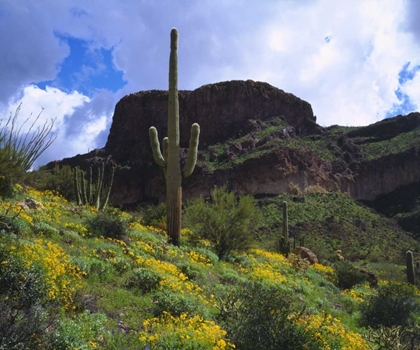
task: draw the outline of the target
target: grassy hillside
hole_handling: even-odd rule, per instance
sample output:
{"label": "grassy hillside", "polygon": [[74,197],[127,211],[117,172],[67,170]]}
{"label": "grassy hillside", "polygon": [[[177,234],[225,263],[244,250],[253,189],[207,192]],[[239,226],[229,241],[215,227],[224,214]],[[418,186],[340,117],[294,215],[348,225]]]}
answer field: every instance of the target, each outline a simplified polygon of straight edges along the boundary
{"label": "grassy hillside", "polygon": [[386,261],[391,262],[403,263],[406,251],[410,249],[418,252],[420,248],[419,242],[398,226],[395,220],[389,219],[367,207],[355,201],[345,194],[334,192],[326,192],[319,188],[317,193],[311,193],[304,195],[299,195],[288,193],[276,196],[258,199],[259,206],[263,208],[264,218],[261,241],[268,243],[267,247],[273,247],[281,232],[282,221],[281,217],[283,202],[287,201],[289,209],[289,223],[291,236],[297,240],[304,238],[306,246],[313,250],[320,259],[335,260],[336,250],[341,250],[345,257],[350,260]]}
{"label": "grassy hillside", "polygon": [[[164,231],[155,227],[146,227],[138,216],[112,209],[102,214],[90,207],[80,207],[49,191],[41,192],[31,188],[17,187],[14,200],[1,200],[0,263],[0,308],[4,316],[0,322],[0,349],[253,349],[368,349],[367,333],[374,337],[377,331],[368,331],[364,309],[373,303],[375,296],[392,282],[379,278],[379,289],[370,288],[368,281],[349,265],[330,266],[329,262],[309,266],[306,261],[292,255],[288,257],[257,246],[247,252],[233,252],[227,261],[220,261],[214,253],[210,242],[201,239],[188,229],[182,229],[182,244],[180,248],[168,245]],[[334,223],[345,218],[351,222],[358,219],[367,227],[365,231],[346,232],[352,237],[349,250],[343,249],[345,256],[358,247],[373,246],[395,258],[399,249],[414,242],[405,237],[400,245],[391,243],[396,237],[387,221],[382,222],[379,216],[351,202],[347,197],[335,194],[306,195],[304,203],[296,202],[288,195],[258,200],[265,209],[266,237],[275,238],[274,226],[281,221],[278,216],[278,204],[285,199],[289,201],[292,232],[300,235],[299,227],[306,227],[305,237],[310,247],[327,256],[331,249],[326,247],[330,238],[334,249],[341,248],[346,236],[333,231],[327,236],[326,222]],[[405,280],[404,266],[381,264],[380,269],[392,272],[396,279]],[[396,294],[413,301],[409,311],[415,311],[419,304],[414,294],[404,289]],[[20,203],[25,197],[39,202],[37,209],[22,210]],[[345,290],[338,287],[343,285],[343,277],[352,286]],[[340,203],[340,210],[334,211],[331,203]],[[416,331],[406,328],[413,338]],[[380,242],[391,245],[384,250]],[[373,222],[378,233],[374,236]],[[316,242],[322,237],[322,244]]]}

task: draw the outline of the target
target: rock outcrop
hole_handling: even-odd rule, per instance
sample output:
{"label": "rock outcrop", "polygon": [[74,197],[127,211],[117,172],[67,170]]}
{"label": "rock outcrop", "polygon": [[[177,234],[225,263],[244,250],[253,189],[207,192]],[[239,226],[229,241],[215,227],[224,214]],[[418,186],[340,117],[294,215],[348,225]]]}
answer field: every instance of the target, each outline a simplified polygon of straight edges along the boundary
{"label": "rock outcrop", "polygon": [[[412,143],[413,131],[420,130],[420,113],[414,113],[385,120],[366,127],[354,128],[323,128],[316,124],[316,118],[309,103],[266,83],[248,80],[224,82],[203,86],[193,91],[179,91],[181,148],[188,147],[191,124],[197,122],[201,127],[198,163],[195,171],[183,184],[184,199],[208,194],[214,185],[225,185],[236,192],[262,195],[286,192],[291,182],[299,189],[321,188],[346,192],[356,199],[372,201],[379,196],[395,191],[402,186],[420,182],[420,164],[419,143]],[[144,201],[163,201],[165,194],[164,176],[161,169],[156,166],[153,160],[148,133],[149,126],[157,127],[161,139],[167,134],[167,91],[145,91],[125,96],[116,106],[106,148],[64,160],[60,163],[85,168],[93,163],[104,160],[118,164],[111,198],[114,203],[122,205],[134,204]],[[387,147],[406,136],[406,140],[390,151]],[[186,158],[185,150],[181,149],[181,161]],[[382,155],[380,146],[386,149]]]}

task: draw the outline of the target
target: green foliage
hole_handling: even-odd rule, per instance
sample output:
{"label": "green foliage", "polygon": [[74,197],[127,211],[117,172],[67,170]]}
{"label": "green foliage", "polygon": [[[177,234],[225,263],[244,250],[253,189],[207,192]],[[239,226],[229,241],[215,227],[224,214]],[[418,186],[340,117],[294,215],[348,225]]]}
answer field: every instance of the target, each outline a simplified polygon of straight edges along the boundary
{"label": "green foliage", "polygon": [[408,248],[415,250],[419,249],[419,243],[397,226],[395,220],[388,219],[352,199],[348,195],[336,192],[306,194],[302,196],[298,196],[288,193],[276,196],[257,199],[258,206],[263,209],[263,216],[259,241],[268,249],[278,249],[278,237],[282,222],[280,214],[282,210],[284,201],[288,201],[288,216],[290,236],[297,240],[301,237],[305,237],[305,246],[311,249],[321,261],[326,259],[332,261],[336,261],[336,251],[341,249],[348,260],[358,259],[362,256],[368,260],[387,261],[405,264],[405,252]]}
{"label": "green foliage", "polygon": [[232,192],[228,192],[224,186],[220,188],[214,188],[211,192],[211,197],[208,203],[202,198],[195,199],[189,202],[185,210],[184,219],[185,225],[190,228],[201,237],[210,241],[213,245],[219,259],[224,259],[232,250],[242,251],[247,250],[251,245],[253,241],[253,234],[258,225],[261,214],[259,210],[255,205],[252,196],[246,195],[237,196]]}
{"label": "green foliage", "polygon": [[11,112],[9,118],[4,122],[0,119],[0,196],[5,197],[9,197],[13,195],[12,186],[14,183],[21,180],[26,172],[30,169],[38,157],[52,144],[55,139],[51,133],[55,121],[46,122],[41,126],[37,126],[42,110],[29,126],[27,133],[23,133],[22,128],[31,120],[32,114],[19,126],[17,121],[21,106],[20,104],[13,115]]}
{"label": "green foliage", "polygon": [[48,325],[49,311],[49,306],[47,302],[45,286],[42,271],[39,270],[36,265],[32,265],[28,268],[20,259],[12,258],[4,247],[0,247],[0,290],[0,349],[20,349],[35,348],[38,342],[43,337],[44,332]]}
{"label": "green foliage", "polygon": [[194,295],[190,295],[169,290],[165,290],[160,291],[156,292],[153,296],[154,307],[153,312],[155,316],[159,316],[163,314],[164,311],[169,313],[173,316],[179,316],[183,313],[187,313],[189,315],[198,315],[208,319],[210,318],[210,314],[208,309],[204,303],[199,296]]}
{"label": "green foliage", "polygon": [[83,350],[90,350],[93,348],[92,343],[96,345],[93,341],[97,337],[106,333],[105,325],[106,317],[105,315],[98,313],[91,314],[87,310],[73,319],[67,318],[58,321],[56,325],[56,329],[51,336],[51,342],[53,349],[58,350],[78,349]]}
{"label": "green foliage", "polygon": [[166,223],[166,204],[162,202],[157,205],[150,204],[140,208],[140,214],[143,224],[148,226],[153,225],[151,226],[156,226],[157,224]]}
{"label": "green foliage", "polygon": [[282,349],[286,350],[313,349],[323,349],[323,347],[304,330],[304,328],[289,320],[290,314],[296,310],[296,303],[292,293],[286,291],[281,289],[277,286],[269,285],[262,283],[252,283],[245,285],[237,291],[236,298],[237,302],[230,303],[233,310],[229,310],[224,316],[225,320],[223,321],[225,328],[228,332],[228,336],[237,347],[242,350],[272,350]]}
{"label": "green foliage", "polygon": [[140,290],[144,294],[148,293],[157,289],[162,278],[160,274],[153,270],[146,268],[136,268],[131,271],[126,284],[128,288],[134,288]]}
{"label": "green foliage", "polygon": [[73,169],[69,166],[60,166],[59,164],[55,164],[53,169],[47,169],[46,167],[42,167],[35,171],[27,173],[25,177],[25,183],[27,183],[41,191],[50,190],[57,193],[61,195],[69,201],[75,201],[76,199],[74,188],[74,178]]}
{"label": "green foliage", "polygon": [[364,326],[369,326],[376,329],[381,325],[386,327],[399,326],[406,326],[412,324],[414,313],[420,310],[419,298],[414,287],[411,284],[403,283],[390,282],[387,284],[379,286],[377,294],[370,297],[362,306],[361,324]]}
{"label": "green foliage", "polygon": [[395,350],[393,349],[406,350],[417,349],[420,344],[420,326],[416,325],[412,327],[405,327],[397,326],[385,327],[381,325],[376,329],[369,327],[365,335],[365,339],[373,345],[373,349]]}
{"label": "green foliage", "polygon": [[337,279],[336,284],[339,288],[344,289],[351,289],[356,285],[367,281],[367,275],[359,271],[353,264],[347,261],[340,261],[334,264],[334,268],[336,272],[336,277]]}
{"label": "green foliage", "polygon": [[92,235],[98,237],[102,236],[103,237],[115,238],[120,239],[127,234],[127,228],[128,226],[127,221],[117,216],[115,213],[109,211],[105,212],[100,212],[95,216],[86,220],[86,224],[89,230]]}

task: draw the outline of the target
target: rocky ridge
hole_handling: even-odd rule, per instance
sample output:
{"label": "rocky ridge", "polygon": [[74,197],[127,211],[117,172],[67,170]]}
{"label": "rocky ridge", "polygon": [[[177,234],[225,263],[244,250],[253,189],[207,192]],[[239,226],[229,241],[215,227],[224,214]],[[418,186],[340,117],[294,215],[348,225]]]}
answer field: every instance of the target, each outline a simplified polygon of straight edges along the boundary
{"label": "rocky ridge", "polygon": [[[277,194],[287,191],[291,183],[302,191],[320,188],[345,192],[357,200],[371,201],[406,186],[420,182],[420,113],[414,113],[384,120],[365,127],[343,127],[335,126],[324,128],[318,125],[310,104],[291,94],[265,83],[248,80],[224,82],[206,85],[195,90],[179,92],[181,147],[188,147],[191,125],[197,121],[201,127],[198,164],[193,174],[183,182],[184,199],[207,194],[214,185],[227,185],[230,189],[240,193],[251,193],[255,195]],[[166,136],[167,110],[167,91],[142,91],[124,97],[116,105],[107,145],[103,149],[61,160],[61,164],[85,167],[92,163],[105,160],[119,164],[111,196],[115,204],[128,205],[146,201],[163,201],[165,194],[164,177],[161,169],[154,163],[149,143],[148,130],[153,124],[158,130],[160,139]],[[187,149],[181,149],[181,161],[185,160]]]}

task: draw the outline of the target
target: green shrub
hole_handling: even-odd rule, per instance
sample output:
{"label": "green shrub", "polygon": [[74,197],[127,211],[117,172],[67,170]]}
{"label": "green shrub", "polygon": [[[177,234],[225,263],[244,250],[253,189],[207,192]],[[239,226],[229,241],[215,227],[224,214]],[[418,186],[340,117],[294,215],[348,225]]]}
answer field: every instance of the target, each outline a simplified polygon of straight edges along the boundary
{"label": "green shrub", "polygon": [[220,260],[227,257],[231,251],[235,250],[242,251],[247,250],[253,242],[253,233],[257,229],[261,215],[260,211],[255,205],[252,196],[248,195],[243,195],[237,196],[233,193],[227,191],[225,187],[220,188],[214,188],[211,192],[211,197],[208,203],[202,198],[195,199],[189,202],[185,210],[184,219],[184,224],[204,239],[208,239],[213,245]]}
{"label": "green shrub", "polygon": [[102,236],[108,238],[113,238],[120,239],[127,234],[128,229],[128,225],[126,221],[120,218],[115,214],[111,212],[101,212],[92,218],[86,220],[86,224],[90,232],[94,236],[98,237]]}
{"label": "green shrub", "polygon": [[[95,340],[107,332],[104,325],[107,318],[105,315],[98,313],[92,313],[85,311],[84,313],[80,314],[75,319],[64,318],[56,323],[56,329],[51,335],[51,342],[53,349],[58,350],[76,349],[85,350],[90,350],[97,347]],[[93,347],[92,343],[95,344]]]}
{"label": "green shrub", "polygon": [[53,169],[47,169],[46,167],[42,167],[36,171],[29,173],[25,176],[25,183],[27,183],[41,191],[50,190],[57,193],[61,195],[69,201],[75,201],[76,199],[74,185],[74,177],[72,168],[69,166],[60,166],[56,164]]}
{"label": "green shrub", "polygon": [[183,261],[179,263],[174,264],[181,270],[182,273],[188,277],[188,279],[193,280],[203,275],[203,271],[201,267],[196,264],[192,263],[186,261],[186,262]]}
{"label": "green shrub", "polygon": [[135,288],[139,290],[144,294],[153,291],[157,289],[161,280],[160,274],[155,271],[145,268],[137,268],[132,270],[126,284],[128,288]]}
{"label": "green shrub", "polygon": [[102,260],[92,257],[72,257],[71,262],[79,268],[83,272],[87,274],[88,278],[94,280],[98,280],[101,282],[105,282],[112,278],[113,276],[114,269],[111,263],[102,261]]}
{"label": "green shrub", "polygon": [[252,283],[245,285],[237,291],[236,298],[239,301],[226,304],[231,306],[232,310],[226,310],[226,314],[222,318],[224,327],[228,332],[228,336],[238,349],[245,350],[274,350],[281,349],[285,350],[314,349],[324,349],[321,345],[306,332],[304,328],[289,320],[289,316],[295,311],[296,305],[295,306],[296,299],[291,292],[284,291],[275,286],[262,283]]}
{"label": "green shrub", "polygon": [[413,324],[414,314],[420,310],[419,298],[414,287],[412,285],[405,283],[390,282],[387,284],[379,286],[377,294],[366,300],[361,309],[361,325],[365,326],[369,326],[375,329],[382,325],[386,327],[399,326],[405,326]]}
{"label": "green shrub", "polygon": [[181,315],[183,313],[188,313],[188,315],[199,315],[205,318],[209,318],[210,317],[208,308],[204,303],[198,296],[183,294],[176,292],[168,290],[165,290],[157,292],[153,295],[153,301],[155,305],[153,312],[155,316],[160,316],[165,311],[176,317]]}
{"label": "green shrub", "polygon": [[162,223],[166,223],[166,204],[162,202],[157,205],[150,204],[140,208],[140,215],[142,219],[143,224],[148,226],[151,225],[156,225]]}
{"label": "green shrub", "polygon": [[54,235],[58,234],[59,232],[56,228],[46,223],[42,222],[36,222],[32,227],[34,233],[42,235],[47,237],[51,237]]}
{"label": "green shrub", "polygon": [[336,272],[337,281],[336,284],[339,288],[344,289],[350,289],[356,285],[367,281],[367,275],[361,272],[348,261],[341,261],[334,264],[334,268]]}
{"label": "green shrub", "polygon": [[34,265],[27,268],[23,262],[18,259],[9,256],[6,250],[2,249],[0,253],[0,289],[0,349],[31,349],[36,347],[37,343],[37,338],[42,340],[45,330],[49,324],[50,312],[49,302],[47,304],[47,294],[42,272]]}

